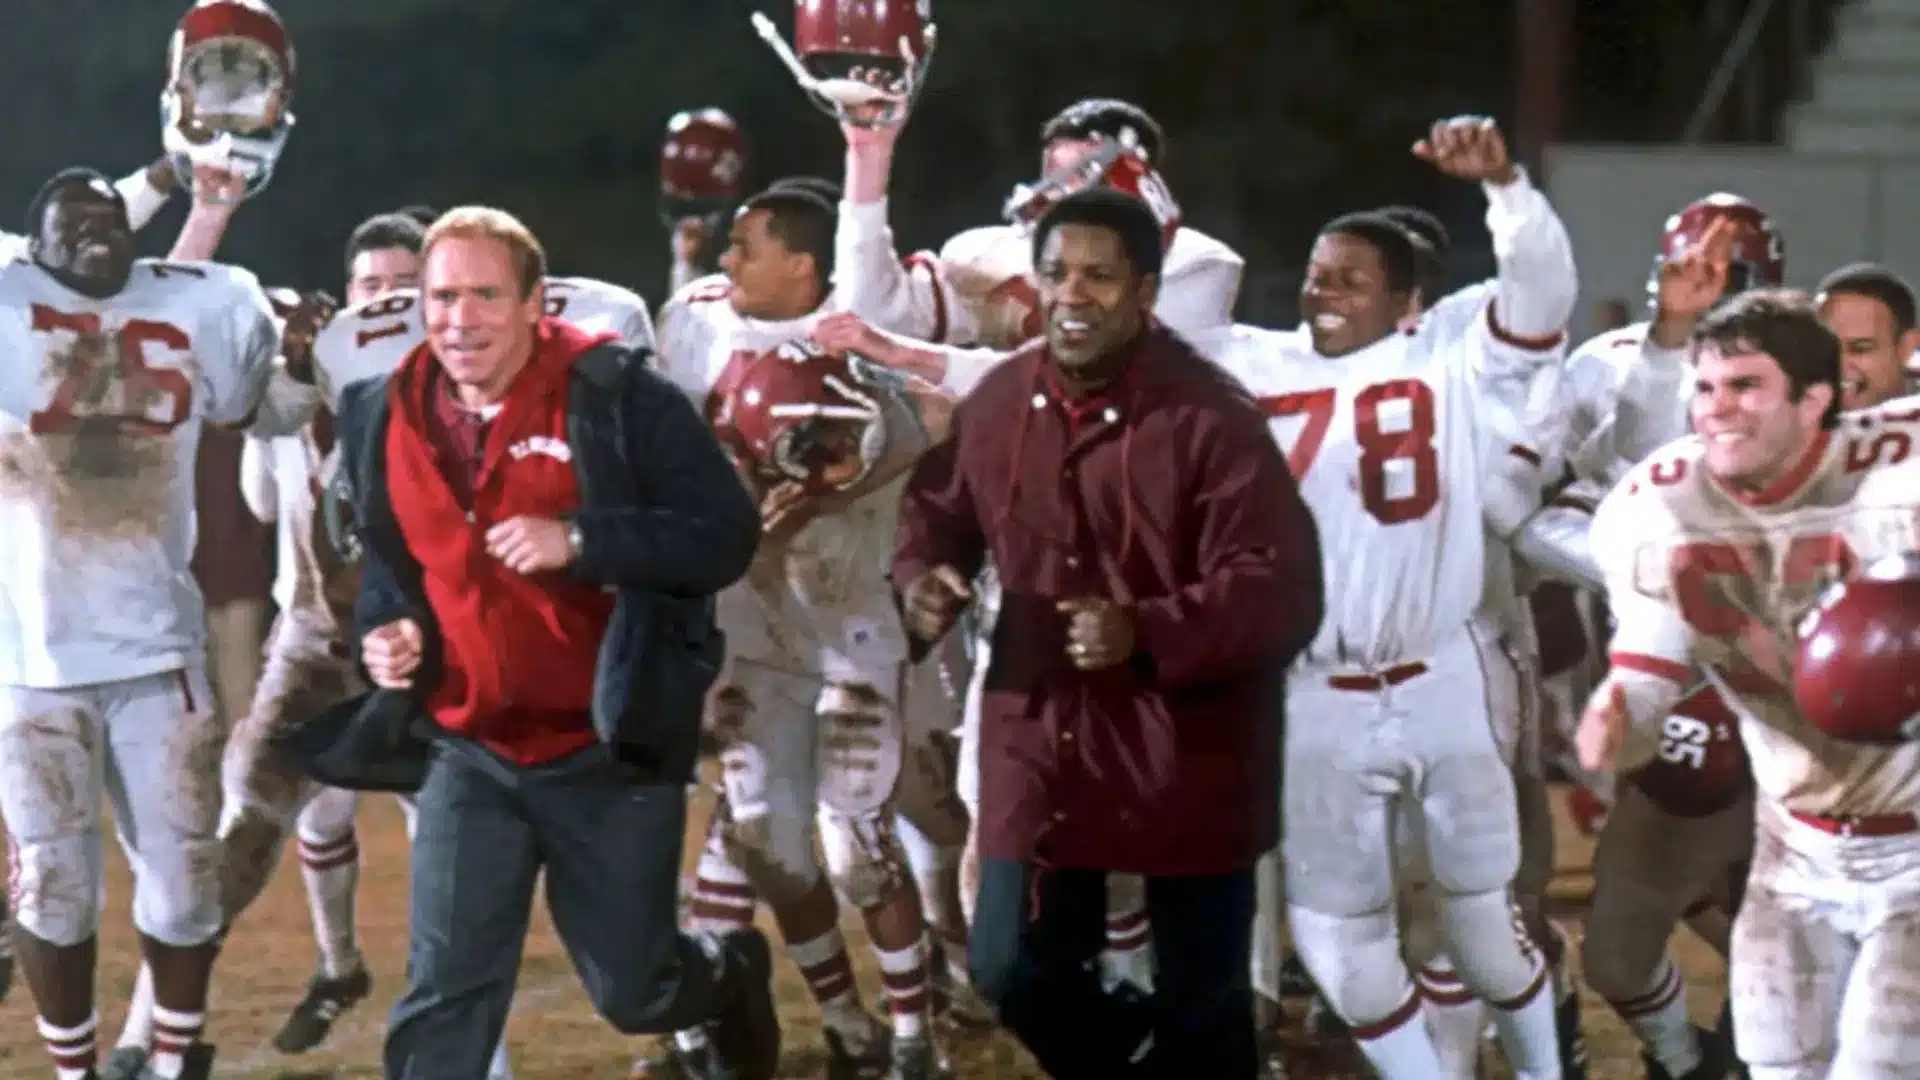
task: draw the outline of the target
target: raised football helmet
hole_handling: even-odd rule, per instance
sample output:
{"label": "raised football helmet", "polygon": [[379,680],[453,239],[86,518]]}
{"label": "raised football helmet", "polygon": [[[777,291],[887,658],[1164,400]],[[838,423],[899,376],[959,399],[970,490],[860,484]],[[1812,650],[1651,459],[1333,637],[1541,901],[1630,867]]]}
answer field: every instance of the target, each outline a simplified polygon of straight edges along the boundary
{"label": "raised football helmet", "polygon": [[1182,223],[1182,211],[1151,162],[1137,134],[1130,127],[1122,130],[1120,137],[1094,136],[1095,148],[1078,161],[1032,184],[1017,184],[1002,210],[1005,221],[1028,230],[1053,206],[1073,193],[1100,183],[1138,197],[1147,205],[1163,228],[1163,243],[1170,246]]}
{"label": "raised football helmet", "polygon": [[1814,727],[1838,741],[1894,746],[1920,737],[1920,553],[1908,553],[1876,561],[1855,578],[1830,587],[1797,627],[1798,647],[1794,673],[1794,693],[1801,715]]}
{"label": "raised football helmet", "polygon": [[1657,296],[1660,265],[1697,243],[1715,223],[1725,218],[1734,224],[1730,266],[1724,297],[1730,297],[1752,288],[1782,285],[1784,278],[1784,239],[1776,224],[1764,210],[1742,196],[1723,192],[1711,194],[1688,204],[1666,220],[1648,286],[1649,297]]}
{"label": "raised football helmet", "polygon": [[200,0],[179,21],[169,47],[167,81],[161,96],[163,145],[182,184],[192,191],[194,165],[214,166],[240,173],[247,182],[242,198],[257,194],[269,182],[294,122],[292,111],[296,70],[295,50],[280,18],[264,0]]}
{"label": "raised football helmet", "polygon": [[1624,778],[1666,812],[1681,817],[1702,817],[1732,806],[1751,787],[1751,773],[1735,716],[1715,688],[1705,687],[1686,697],[1663,721],[1658,751],[1652,760]]}
{"label": "raised football helmet", "polygon": [[719,390],[711,418],[715,431],[743,462],[771,480],[798,482],[814,493],[823,494],[851,488],[867,477],[879,461],[887,441],[880,393],[863,373],[864,362],[804,340],[785,343],[750,360]]}
{"label": "raised football helmet", "polygon": [[902,124],[924,86],[937,38],[929,0],[795,0],[795,29],[791,46],[765,14],[756,11],[751,18],[758,35],[773,49],[816,105],[838,122],[872,127]]}
{"label": "raised football helmet", "polygon": [[661,151],[661,217],[668,227],[688,218],[708,218],[723,212],[741,197],[747,161],[747,149],[744,137],[735,121],[723,110],[712,107],[677,113],[670,119]]}

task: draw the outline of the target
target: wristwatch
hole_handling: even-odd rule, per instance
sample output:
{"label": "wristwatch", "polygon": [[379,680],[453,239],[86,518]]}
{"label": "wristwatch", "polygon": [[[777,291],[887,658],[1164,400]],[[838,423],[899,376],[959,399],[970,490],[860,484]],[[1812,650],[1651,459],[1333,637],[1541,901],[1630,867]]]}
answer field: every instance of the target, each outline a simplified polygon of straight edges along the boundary
{"label": "wristwatch", "polygon": [[569,561],[576,561],[580,558],[583,548],[583,535],[577,521],[569,524],[567,535],[567,541],[569,552]]}

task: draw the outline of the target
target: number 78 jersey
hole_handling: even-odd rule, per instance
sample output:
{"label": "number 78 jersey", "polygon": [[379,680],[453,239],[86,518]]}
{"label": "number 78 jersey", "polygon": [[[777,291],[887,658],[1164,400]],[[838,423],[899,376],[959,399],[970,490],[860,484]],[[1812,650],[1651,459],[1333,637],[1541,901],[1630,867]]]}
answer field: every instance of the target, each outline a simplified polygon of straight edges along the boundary
{"label": "number 78 jersey", "polygon": [[[1529,379],[1560,354],[1557,348],[1536,352],[1500,341],[1482,318],[1425,321],[1414,334],[1396,333],[1365,349],[1333,359],[1315,353],[1304,330],[1270,331],[1236,325],[1219,361],[1256,395],[1315,519],[1323,553],[1327,615],[1305,659],[1314,666],[1377,669],[1426,658],[1470,620],[1482,603],[1486,552],[1482,505],[1485,477],[1515,445],[1530,456],[1515,436]],[[1536,457],[1516,462],[1533,471]]]}

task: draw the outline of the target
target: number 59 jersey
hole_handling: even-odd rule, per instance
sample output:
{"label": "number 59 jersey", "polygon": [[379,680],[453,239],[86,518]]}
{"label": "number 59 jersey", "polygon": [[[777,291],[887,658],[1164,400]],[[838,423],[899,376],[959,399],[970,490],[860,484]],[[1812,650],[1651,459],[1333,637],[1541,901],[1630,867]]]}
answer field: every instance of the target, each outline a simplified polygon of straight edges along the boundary
{"label": "number 59 jersey", "polygon": [[123,292],[99,299],[72,292],[28,261],[0,266],[0,434],[0,685],[59,688],[131,679],[196,663],[204,647],[204,610],[189,568],[195,544],[195,463],[202,422],[240,423],[258,406],[280,341],[268,300],[251,273],[223,265],[139,260]]}
{"label": "number 59 jersey", "polygon": [[1439,645],[1467,625],[1482,603],[1486,566],[1483,491],[1487,472],[1503,466],[1532,375],[1559,357],[1558,346],[1538,351],[1507,343],[1494,332],[1484,302],[1472,318],[1426,319],[1414,333],[1395,333],[1365,349],[1332,359],[1316,354],[1304,329],[1275,332],[1237,325],[1212,354],[1257,397],[1316,521],[1323,553],[1327,615],[1305,658],[1310,665],[1374,670],[1431,657]]}
{"label": "number 59 jersey", "polygon": [[[1880,557],[1920,549],[1920,398],[1908,398],[1842,417],[1839,428],[1822,434],[1800,462],[1768,489],[1752,494],[1729,490],[1708,474],[1702,438],[1692,435],[1668,445],[1632,469],[1601,505],[1591,532],[1592,547],[1604,571],[1617,629],[1611,647],[1615,676],[1624,679],[1636,715],[1678,697],[1705,673],[1737,713],[1758,789],[1790,810],[1830,818],[1912,811],[1920,802],[1920,744],[1887,749],[1831,740],[1801,718],[1791,689],[1797,625],[1827,587]],[[1627,747],[1628,764],[1651,748],[1642,739]]]}
{"label": "number 59 jersey", "polygon": [[[317,380],[330,407],[338,405],[341,390],[355,382],[391,373],[427,337],[418,290],[400,290],[338,312],[316,338],[313,348]],[[630,348],[654,349],[653,323],[646,302],[630,290],[593,279],[574,277],[546,278],[546,315],[565,319],[589,333],[613,332]]]}

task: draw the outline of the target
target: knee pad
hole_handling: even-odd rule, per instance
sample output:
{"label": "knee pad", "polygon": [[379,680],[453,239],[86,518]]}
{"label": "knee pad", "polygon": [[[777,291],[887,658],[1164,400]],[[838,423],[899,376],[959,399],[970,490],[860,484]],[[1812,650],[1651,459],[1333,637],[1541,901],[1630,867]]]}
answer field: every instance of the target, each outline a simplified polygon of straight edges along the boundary
{"label": "knee pad", "polygon": [[31,936],[60,948],[79,944],[97,935],[104,883],[97,832],[28,841],[13,841],[10,899],[15,924]]}
{"label": "knee pad", "polygon": [[818,731],[816,763],[819,802],[840,814],[852,817],[865,817],[893,803],[901,778],[903,762],[902,720],[895,703],[871,682],[849,681],[827,683],[814,706]]}
{"label": "knee pad", "polygon": [[1544,972],[1544,959],[1527,933],[1521,917],[1505,891],[1463,895],[1442,894],[1437,906],[1447,953],[1453,961],[1461,982],[1481,999],[1499,1007],[1522,999]]}
{"label": "knee pad", "polygon": [[814,851],[808,820],[787,820],[784,815],[756,813],[742,817],[730,809],[721,831],[727,853],[745,874],[754,890],[769,904],[775,906],[792,903],[806,896],[818,883],[821,873]]}
{"label": "knee pad", "polygon": [[300,811],[297,822],[297,834],[302,843],[312,847],[321,847],[338,843],[353,831],[357,806],[357,792],[335,788],[321,788]]}
{"label": "knee pad", "polygon": [[828,875],[841,898],[851,906],[863,910],[875,907],[905,880],[904,860],[889,819],[885,817],[859,819],[851,818],[829,811],[822,811],[819,820],[821,845]]}
{"label": "knee pad", "polygon": [[1382,912],[1358,916],[1331,916],[1290,905],[1287,912],[1294,946],[1314,980],[1339,1015],[1351,1026],[1366,1027],[1385,1021],[1408,1003],[1415,991],[1401,952],[1399,936],[1392,913]]}
{"label": "knee pad", "polygon": [[[164,848],[157,852],[142,850],[143,871],[134,875],[133,922],[140,934],[169,947],[188,948],[208,943],[218,935],[225,921],[221,902],[222,884],[217,874],[221,843],[213,838],[171,836],[158,841]],[[148,842],[149,849],[158,845]]]}

